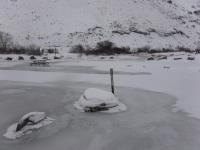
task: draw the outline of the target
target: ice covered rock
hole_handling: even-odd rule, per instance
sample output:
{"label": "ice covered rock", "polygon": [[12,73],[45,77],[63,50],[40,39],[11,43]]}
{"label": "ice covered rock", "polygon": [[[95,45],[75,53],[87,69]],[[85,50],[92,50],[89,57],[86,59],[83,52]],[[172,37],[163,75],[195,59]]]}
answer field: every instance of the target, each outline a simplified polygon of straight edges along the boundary
{"label": "ice covered rock", "polygon": [[113,93],[105,91],[100,89],[94,88],[90,88],[86,90],[77,102],[75,102],[74,106],[82,111],[87,112],[97,112],[99,111],[111,113],[117,112],[124,111],[127,109],[125,105],[120,102],[119,101],[118,99]]}
{"label": "ice covered rock", "polygon": [[15,139],[21,137],[23,135],[31,133],[34,129],[37,129],[52,123],[55,120],[47,116],[46,115],[44,112],[32,112],[23,116],[18,122],[13,124],[8,128],[6,133],[4,135],[6,138],[11,139]]}
{"label": "ice covered rock", "polygon": [[33,125],[38,123],[46,118],[46,114],[43,112],[33,112],[29,113],[23,116],[19,121],[17,125],[16,131],[20,131],[21,129],[27,125]]}

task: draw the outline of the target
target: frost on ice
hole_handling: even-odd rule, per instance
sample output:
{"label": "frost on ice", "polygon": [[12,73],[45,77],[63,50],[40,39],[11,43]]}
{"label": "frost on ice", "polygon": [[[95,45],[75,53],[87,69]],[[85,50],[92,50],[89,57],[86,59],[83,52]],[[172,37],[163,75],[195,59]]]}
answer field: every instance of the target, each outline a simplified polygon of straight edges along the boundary
{"label": "frost on ice", "polygon": [[6,138],[11,139],[15,139],[20,137],[26,134],[27,134],[31,133],[34,129],[38,129],[44,126],[51,124],[51,123],[55,120],[51,118],[46,116],[47,115],[43,112],[30,112],[22,117],[18,122],[13,124],[8,128],[6,133],[4,135]]}
{"label": "frost on ice", "polygon": [[75,102],[74,106],[78,109],[84,112],[97,112],[101,111],[104,112],[113,113],[123,111],[125,111],[127,108],[124,104],[119,101],[117,97],[110,92],[105,91],[100,89],[94,88],[90,88],[86,90],[77,102]]}

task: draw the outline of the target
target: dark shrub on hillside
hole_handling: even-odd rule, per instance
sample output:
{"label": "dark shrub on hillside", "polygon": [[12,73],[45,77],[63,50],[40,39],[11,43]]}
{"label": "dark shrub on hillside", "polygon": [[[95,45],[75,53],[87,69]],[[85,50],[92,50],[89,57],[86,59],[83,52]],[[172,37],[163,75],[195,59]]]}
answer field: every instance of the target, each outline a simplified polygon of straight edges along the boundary
{"label": "dark shrub on hillside", "polygon": [[156,53],[160,51],[157,49],[149,49],[149,53]]}
{"label": "dark shrub on hillside", "polygon": [[102,42],[98,42],[96,46],[95,51],[97,54],[106,54],[110,55],[114,54],[114,48],[113,50],[114,45],[115,44],[109,41],[100,41]]}
{"label": "dark shrub on hillside", "polygon": [[0,48],[0,54],[3,54],[5,52],[4,48]]}
{"label": "dark shrub on hillside", "polygon": [[130,47],[114,47],[113,50],[114,54],[131,54]]}
{"label": "dark shrub on hillside", "polygon": [[51,53],[50,54],[54,53],[58,53],[58,50],[56,49],[47,49],[47,53]]}
{"label": "dark shrub on hillside", "polygon": [[143,46],[145,47],[138,48],[136,52],[139,53],[161,53],[165,52],[163,53],[174,52],[179,52],[177,51],[181,52],[179,51],[184,52],[191,52],[195,51],[189,48],[183,47],[177,47],[176,49],[170,48],[155,49],[153,49],[148,46]]}
{"label": "dark shrub on hillside", "polygon": [[55,53],[54,49],[48,49],[47,52],[51,54],[51,53]]}
{"label": "dark shrub on hillside", "polygon": [[145,46],[137,49],[137,53],[149,53],[150,51],[150,47],[149,46]]}
{"label": "dark shrub on hillside", "polygon": [[9,49],[9,53],[18,54],[25,54],[26,52],[26,48],[21,46],[14,46],[14,47]]}
{"label": "dark shrub on hillside", "polygon": [[27,54],[30,55],[38,55],[38,56],[42,55],[42,51],[41,53],[40,48],[29,47],[27,50]]}
{"label": "dark shrub on hillside", "polygon": [[73,53],[78,53],[80,57],[84,54],[82,53],[85,53],[85,51],[84,47],[80,44],[76,45],[72,47],[71,46],[70,52]]}
{"label": "dark shrub on hillside", "polygon": [[174,52],[175,50],[171,48],[172,49],[168,48],[164,48],[163,47],[162,52],[167,52],[165,53],[170,52]]}
{"label": "dark shrub on hillside", "polygon": [[130,53],[130,48],[128,47],[119,47],[115,46],[115,44],[109,41],[100,41],[102,42],[98,42],[95,48],[92,48],[88,46],[85,48],[81,45],[77,45],[72,47],[70,51],[72,53],[76,53],[90,55],[106,55],[123,54],[130,54],[131,52]]}
{"label": "dark shrub on hillside", "polygon": [[15,46],[6,49],[0,48],[0,53],[3,54],[21,54],[36,55],[42,55],[42,52],[40,51],[40,47],[39,47],[35,45],[31,45],[27,46],[28,47],[17,45],[13,45]]}
{"label": "dark shrub on hillside", "polygon": [[186,52],[190,52],[188,53],[193,52],[193,50],[189,48],[183,47],[177,47],[177,51]]}
{"label": "dark shrub on hillside", "polygon": [[152,48],[149,46],[143,46],[145,47],[138,48],[136,51],[136,53],[148,53],[152,54],[155,53],[170,52],[174,52],[174,49],[166,48]]}
{"label": "dark shrub on hillside", "polygon": [[88,45],[84,51],[85,56],[86,55],[90,55],[94,54],[94,49],[93,49],[89,46]]}
{"label": "dark shrub on hillside", "polygon": [[26,48],[28,49],[26,50],[28,55],[42,55],[42,52],[40,51],[40,47],[39,47],[35,45],[30,45]]}
{"label": "dark shrub on hillside", "polygon": [[76,45],[72,47],[71,46],[70,52],[73,53],[83,53],[84,52],[84,48],[81,44],[77,44],[79,45]]}
{"label": "dark shrub on hillside", "polygon": [[112,42],[108,41],[100,41],[102,42],[98,42],[95,48],[92,48],[88,47],[84,50],[84,54],[89,55],[110,55],[114,54],[114,50],[113,48],[114,44]]}
{"label": "dark shrub on hillside", "polygon": [[37,50],[28,50],[27,54],[30,55],[42,55],[41,51],[39,49]]}
{"label": "dark shrub on hillside", "polygon": [[195,49],[195,53],[198,54],[200,53],[200,49],[198,48],[199,49]]}

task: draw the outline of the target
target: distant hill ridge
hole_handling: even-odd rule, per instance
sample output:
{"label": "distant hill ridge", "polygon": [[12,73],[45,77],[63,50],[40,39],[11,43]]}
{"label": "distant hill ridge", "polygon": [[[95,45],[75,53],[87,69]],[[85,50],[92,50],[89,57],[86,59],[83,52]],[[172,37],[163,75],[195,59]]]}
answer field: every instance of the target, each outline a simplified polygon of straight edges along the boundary
{"label": "distant hill ridge", "polygon": [[58,0],[1,0],[0,11],[0,30],[9,32],[15,37],[16,41],[25,44],[30,44],[34,43],[45,47],[51,46],[65,47],[78,44],[94,46],[98,41],[109,40],[120,46],[129,46],[133,48],[148,46],[155,48],[167,48],[181,46],[192,48],[199,47],[200,23],[200,2],[196,0],[125,0]]}

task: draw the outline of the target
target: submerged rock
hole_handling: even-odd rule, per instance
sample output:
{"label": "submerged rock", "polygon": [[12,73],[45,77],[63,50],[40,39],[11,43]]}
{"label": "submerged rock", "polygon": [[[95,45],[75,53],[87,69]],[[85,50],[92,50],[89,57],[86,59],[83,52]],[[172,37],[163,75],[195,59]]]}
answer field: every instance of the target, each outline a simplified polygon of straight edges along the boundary
{"label": "submerged rock", "polygon": [[191,60],[195,60],[195,57],[188,56],[188,58],[186,59]]}
{"label": "submerged rock", "polygon": [[27,134],[31,133],[34,129],[38,129],[42,127],[52,123],[55,120],[51,118],[46,116],[47,115],[43,112],[32,112],[23,116],[18,122],[13,124],[8,128],[6,133],[4,135],[6,138],[11,139],[15,139],[20,137],[26,134]]}
{"label": "submerged rock", "polygon": [[74,106],[78,109],[84,112],[100,112],[98,111],[114,113],[115,112],[125,111],[127,109],[125,105],[120,102],[119,101],[118,99],[113,93],[105,91],[100,89],[94,88],[90,88],[86,90],[77,102],[75,102]]}

